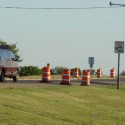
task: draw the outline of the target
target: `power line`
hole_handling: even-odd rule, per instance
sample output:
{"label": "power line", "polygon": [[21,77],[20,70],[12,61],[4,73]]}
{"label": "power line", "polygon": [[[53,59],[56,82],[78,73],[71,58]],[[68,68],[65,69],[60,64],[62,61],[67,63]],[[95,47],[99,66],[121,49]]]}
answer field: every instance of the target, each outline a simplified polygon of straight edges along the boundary
{"label": "power line", "polygon": [[100,7],[102,6],[98,7],[85,7],[79,8],[81,7],[76,8],[72,8],[66,7],[60,8],[56,7],[58,8],[54,7],[47,7],[43,8],[45,7],[41,8],[43,7],[39,8],[25,7],[11,7],[7,6],[3,7],[5,6],[0,6],[0,8],[7,9],[22,9],[35,10],[78,10],[91,9],[105,9],[112,8],[116,8],[116,6],[114,7]]}
{"label": "power line", "polygon": [[114,6],[124,7],[125,5],[125,4],[115,4],[110,1],[109,5],[111,6],[116,5]]}

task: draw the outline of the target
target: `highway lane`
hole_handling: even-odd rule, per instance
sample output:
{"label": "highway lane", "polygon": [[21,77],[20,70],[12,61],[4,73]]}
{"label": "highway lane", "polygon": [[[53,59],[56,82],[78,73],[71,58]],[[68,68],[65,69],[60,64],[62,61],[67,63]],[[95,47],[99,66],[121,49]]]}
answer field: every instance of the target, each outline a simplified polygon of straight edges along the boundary
{"label": "highway lane", "polygon": [[[45,83],[39,82],[42,80],[38,79],[20,79],[16,82],[13,82],[11,79],[7,80],[9,79],[5,80],[5,82],[0,82],[0,88],[4,87],[5,85],[5,87],[10,86],[24,87],[37,86],[49,86],[47,85],[51,86],[56,85],[60,85],[61,81],[61,79],[57,80],[53,80],[49,83]],[[90,85],[117,85],[117,81],[116,77],[115,79],[104,79],[100,78],[102,79],[96,78],[94,79],[93,77],[90,81]],[[76,86],[81,85],[81,79],[71,79],[70,84]],[[124,79],[120,79],[120,84],[125,85],[125,77]]]}

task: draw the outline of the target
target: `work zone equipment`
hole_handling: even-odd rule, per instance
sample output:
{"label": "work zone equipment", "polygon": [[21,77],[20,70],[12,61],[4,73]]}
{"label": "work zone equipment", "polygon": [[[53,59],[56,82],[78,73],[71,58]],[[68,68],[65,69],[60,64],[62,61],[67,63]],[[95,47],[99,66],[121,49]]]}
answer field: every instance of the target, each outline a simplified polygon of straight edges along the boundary
{"label": "work zone equipment", "polygon": [[39,82],[47,83],[51,82],[50,71],[50,64],[48,62],[47,66],[46,66],[42,68],[42,81]]}
{"label": "work zone equipment", "polygon": [[70,69],[65,68],[63,71],[62,76],[62,82],[59,84],[66,85],[70,85]]}
{"label": "work zone equipment", "polygon": [[74,70],[73,77],[78,78],[79,76],[79,69],[76,67]]}
{"label": "work zone equipment", "polygon": [[82,75],[82,81],[81,85],[88,86],[90,85],[90,70],[83,70]]}
{"label": "work zone equipment", "polygon": [[110,71],[110,76],[111,78],[115,78],[115,69],[113,67]]}
{"label": "work zone equipment", "polygon": [[102,77],[102,71],[100,67],[98,70],[97,68],[97,77],[100,78]]}

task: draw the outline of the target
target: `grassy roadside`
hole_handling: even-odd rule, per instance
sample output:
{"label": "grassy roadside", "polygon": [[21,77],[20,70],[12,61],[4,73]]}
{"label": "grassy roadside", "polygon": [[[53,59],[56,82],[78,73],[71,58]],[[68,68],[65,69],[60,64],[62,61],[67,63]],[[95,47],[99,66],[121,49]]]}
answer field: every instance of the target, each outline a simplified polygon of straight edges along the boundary
{"label": "grassy roadside", "polygon": [[80,86],[65,86],[56,85],[52,86],[42,86],[24,87],[20,88],[16,87],[12,87],[0,88],[0,125],[60,125],[114,125],[124,125],[125,123],[125,99],[124,101],[125,93],[125,86],[122,86],[120,90],[116,90],[116,86],[90,86],[86,87]]}

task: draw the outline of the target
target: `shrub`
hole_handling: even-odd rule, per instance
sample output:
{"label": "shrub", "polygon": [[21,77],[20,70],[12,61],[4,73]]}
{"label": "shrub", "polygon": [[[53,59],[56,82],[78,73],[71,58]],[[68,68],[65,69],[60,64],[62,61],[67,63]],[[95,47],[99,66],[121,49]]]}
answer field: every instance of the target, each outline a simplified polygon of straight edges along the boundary
{"label": "shrub", "polygon": [[124,70],[119,74],[123,76],[125,75],[125,71]]}
{"label": "shrub", "polygon": [[41,73],[41,69],[40,69],[36,66],[22,66],[24,67],[20,67],[20,76],[25,76],[36,75],[40,75]]}

